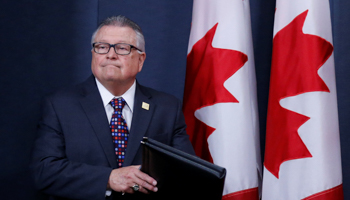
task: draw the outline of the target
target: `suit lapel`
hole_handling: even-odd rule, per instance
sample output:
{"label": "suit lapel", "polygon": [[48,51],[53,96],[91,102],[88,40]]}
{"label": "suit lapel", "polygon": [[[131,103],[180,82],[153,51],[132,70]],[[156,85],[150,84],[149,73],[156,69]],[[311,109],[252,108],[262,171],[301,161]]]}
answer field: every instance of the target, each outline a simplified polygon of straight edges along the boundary
{"label": "suit lapel", "polygon": [[130,131],[128,147],[126,151],[126,155],[124,163],[124,167],[125,166],[131,165],[137,152],[140,147],[141,143],[140,143],[145,134],[147,130],[153,114],[155,108],[155,104],[153,104],[151,100],[151,96],[143,91],[141,86],[138,83],[136,87],[134,106],[131,130]]}
{"label": "suit lapel", "polygon": [[99,140],[102,147],[106,155],[107,160],[112,168],[117,168],[117,160],[114,151],[113,143],[111,133],[109,127],[108,121],[101,97],[99,92],[97,88],[94,76],[92,76],[84,83],[82,90],[82,95],[80,99],[81,104],[91,124],[96,135]]}

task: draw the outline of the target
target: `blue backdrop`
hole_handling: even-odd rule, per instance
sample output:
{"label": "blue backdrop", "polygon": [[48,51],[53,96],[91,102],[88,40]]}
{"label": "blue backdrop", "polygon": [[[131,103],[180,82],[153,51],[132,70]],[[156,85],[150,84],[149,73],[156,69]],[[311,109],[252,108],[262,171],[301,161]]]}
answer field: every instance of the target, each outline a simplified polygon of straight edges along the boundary
{"label": "blue backdrop", "polygon": [[[91,74],[90,66],[91,56],[90,38],[99,21],[108,16],[121,14],[125,15],[140,24],[145,34],[147,58],[142,72],[137,79],[143,84],[172,94],[182,99],[184,86],[187,48],[191,24],[192,6],[192,1],[160,0],[139,1],[135,0],[53,0],[49,1],[29,0],[1,1],[0,12],[0,92],[1,96],[0,113],[0,199],[45,199],[44,195],[40,194],[34,189],[28,169],[30,153],[36,132],[36,128],[40,115],[40,104],[42,97],[64,86],[75,84],[84,80]],[[349,83],[350,65],[350,14],[346,11],[350,10],[350,0],[331,0],[331,6],[333,29],[337,83],[344,186],[345,199],[350,199],[350,149],[348,145],[350,141],[349,105],[350,97]],[[263,156],[271,57],[272,35],[275,6],[275,0],[251,0],[251,13],[258,91],[262,154]]]}

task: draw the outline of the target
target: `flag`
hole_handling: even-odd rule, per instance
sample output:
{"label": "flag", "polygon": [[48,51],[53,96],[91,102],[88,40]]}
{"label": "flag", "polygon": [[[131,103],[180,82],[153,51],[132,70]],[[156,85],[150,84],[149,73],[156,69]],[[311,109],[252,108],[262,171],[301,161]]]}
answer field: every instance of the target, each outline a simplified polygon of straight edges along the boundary
{"label": "flag", "polygon": [[338,119],[334,65],[330,11],[328,0],[277,0],[276,5],[274,30],[272,64],[271,71],[267,123],[262,200],[339,200],[343,198],[341,163]]}
{"label": "flag", "polygon": [[188,50],[185,89],[183,103],[183,109],[187,126],[187,130],[197,155],[204,159],[226,168],[227,172],[223,195],[223,199],[234,200],[258,200],[261,168],[256,89],[256,85],[251,30],[249,0],[194,0],[193,6],[192,23]]}

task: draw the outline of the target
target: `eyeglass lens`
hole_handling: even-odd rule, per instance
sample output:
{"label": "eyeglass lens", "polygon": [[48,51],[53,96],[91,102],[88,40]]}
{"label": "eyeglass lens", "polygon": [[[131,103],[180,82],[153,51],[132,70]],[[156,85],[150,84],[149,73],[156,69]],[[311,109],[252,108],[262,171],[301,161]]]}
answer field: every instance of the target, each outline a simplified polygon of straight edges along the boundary
{"label": "eyeglass lens", "polygon": [[113,44],[103,43],[94,43],[94,50],[96,53],[103,54],[107,54],[112,46],[113,48],[114,46],[115,53],[119,54],[120,55],[126,55],[130,53],[131,51],[131,45],[127,44],[120,43],[112,45]]}

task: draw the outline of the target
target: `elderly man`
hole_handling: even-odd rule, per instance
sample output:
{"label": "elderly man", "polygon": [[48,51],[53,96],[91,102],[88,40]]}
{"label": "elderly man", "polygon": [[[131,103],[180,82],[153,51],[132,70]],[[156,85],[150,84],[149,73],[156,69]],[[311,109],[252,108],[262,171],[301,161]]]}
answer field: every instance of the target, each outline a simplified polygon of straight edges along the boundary
{"label": "elderly man", "polygon": [[72,88],[60,91],[46,98],[43,107],[43,115],[39,125],[38,136],[33,150],[32,169],[37,187],[44,192],[50,195],[52,199],[135,199],[143,193],[157,192],[157,181],[139,170],[142,158],[140,142],[144,136],[149,137],[189,153],[195,154],[185,130],[186,127],[181,109],[181,102],[173,96],[142,86],[136,80],[136,76],[142,69],[146,57],[144,37],[139,26],[129,19],[123,16],[118,16],[105,19],[92,36],[92,58],[91,67],[93,75],[84,82]]}

